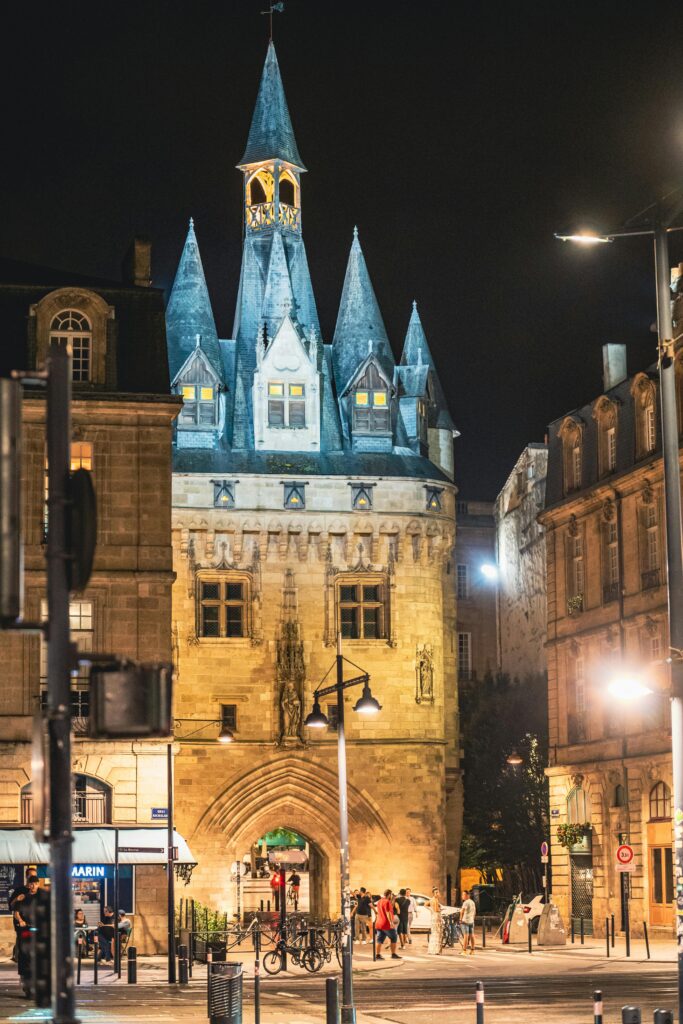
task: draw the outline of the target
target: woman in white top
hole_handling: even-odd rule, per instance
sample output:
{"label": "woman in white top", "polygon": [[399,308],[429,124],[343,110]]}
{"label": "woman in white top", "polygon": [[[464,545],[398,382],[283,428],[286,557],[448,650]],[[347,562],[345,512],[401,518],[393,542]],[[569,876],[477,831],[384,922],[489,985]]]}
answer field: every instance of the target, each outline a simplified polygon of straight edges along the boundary
{"label": "woman in white top", "polygon": [[433,955],[440,955],[442,951],[443,937],[443,929],[442,906],[439,899],[439,889],[435,886],[432,891],[432,897],[429,903],[431,914],[430,932],[427,953]]}

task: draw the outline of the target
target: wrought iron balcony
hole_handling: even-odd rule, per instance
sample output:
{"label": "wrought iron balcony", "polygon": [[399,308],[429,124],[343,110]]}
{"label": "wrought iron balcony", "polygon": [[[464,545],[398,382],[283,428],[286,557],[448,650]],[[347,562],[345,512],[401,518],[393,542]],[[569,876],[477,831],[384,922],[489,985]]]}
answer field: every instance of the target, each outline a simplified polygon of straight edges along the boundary
{"label": "wrought iron balcony", "polygon": [[641,573],[641,585],[643,590],[651,589],[659,587],[661,584],[661,578],[660,569],[658,568]]}
{"label": "wrought iron balcony", "polygon": [[[108,824],[110,817],[108,806],[108,793],[74,793],[72,797],[72,815],[74,824]],[[33,797],[31,793],[21,793],[21,824],[33,824]]]}
{"label": "wrought iron balcony", "polygon": [[[71,703],[72,729],[75,736],[87,736],[89,720],[89,702],[90,700],[89,689],[71,689]],[[40,695],[40,704],[43,711],[47,708],[47,693],[45,689],[42,689]],[[41,679],[42,686],[46,685],[46,680]]]}
{"label": "wrought iron balcony", "polygon": [[603,585],[603,604],[607,604],[612,602],[618,600],[620,587],[619,581],[616,581]]}

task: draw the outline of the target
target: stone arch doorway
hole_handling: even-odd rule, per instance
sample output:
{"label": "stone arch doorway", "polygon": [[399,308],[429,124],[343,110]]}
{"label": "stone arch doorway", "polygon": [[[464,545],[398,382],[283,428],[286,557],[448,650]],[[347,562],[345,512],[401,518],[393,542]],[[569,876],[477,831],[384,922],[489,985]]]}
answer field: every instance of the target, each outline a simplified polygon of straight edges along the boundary
{"label": "stone arch doorway", "polygon": [[[286,883],[285,889],[288,913],[295,911],[309,915],[316,920],[322,920],[328,915],[330,859],[320,845],[294,829],[280,823],[254,840],[247,851],[240,855],[244,868],[242,885],[244,913],[269,908],[274,911],[278,909],[277,900],[279,896],[271,886],[272,871],[276,868],[284,870]],[[298,894],[293,893],[290,880],[295,873],[300,879]]]}

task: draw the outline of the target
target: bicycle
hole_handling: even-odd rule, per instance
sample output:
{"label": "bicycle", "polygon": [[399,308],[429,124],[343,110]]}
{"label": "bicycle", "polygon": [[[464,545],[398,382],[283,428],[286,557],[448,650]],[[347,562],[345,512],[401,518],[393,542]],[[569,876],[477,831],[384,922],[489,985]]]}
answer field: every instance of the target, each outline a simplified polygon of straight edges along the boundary
{"label": "bicycle", "polygon": [[322,968],[324,959],[317,946],[308,946],[303,944],[306,938],[305,932],[294,943],[290,944],[283,940],[278,941],[275,948],[264,955],[262,961],[264,970],[271,975],[276,975],[283,970],[285,953],[290,956],[293,964],[302,967],[311,973],[315,973]]}

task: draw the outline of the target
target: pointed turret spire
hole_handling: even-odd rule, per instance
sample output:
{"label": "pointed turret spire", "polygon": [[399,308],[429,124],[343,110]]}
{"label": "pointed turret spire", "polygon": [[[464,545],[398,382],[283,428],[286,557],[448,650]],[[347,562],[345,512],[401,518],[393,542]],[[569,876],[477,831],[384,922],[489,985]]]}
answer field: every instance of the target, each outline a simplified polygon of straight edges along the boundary
{"label": "pointed turret spire", "polygon": [[417,302],[413,300],[411,314],[400,361],[402,365],[416,365],[421,362],[434,370],[434,363],[417,308]]}
{"label": "pointed turret spire", "polygon": [[361,366],[371,350],[391,380],[393,372],[394,360],[381,314],[358,237],[358,232],[355,228],[349,257],[332,347],[335,376],[338,392],[341,396],[357,369]]}
{"label": "pointed turret spire", "polygon": [[222,377],[222,366],[216,327],[194,228],[194,221],[190,219],[188,232],[166,311],[167,335],[170,373],[172,380],[195,347],[197,336],[201,335],[201,346],[217,373]]}
{"label": "pointed turret spire", "polygon": [[275,159],[281,159],[302,171],[306,170],[298,151],[273,42],[270,40],[245,151],[238,167]]}

